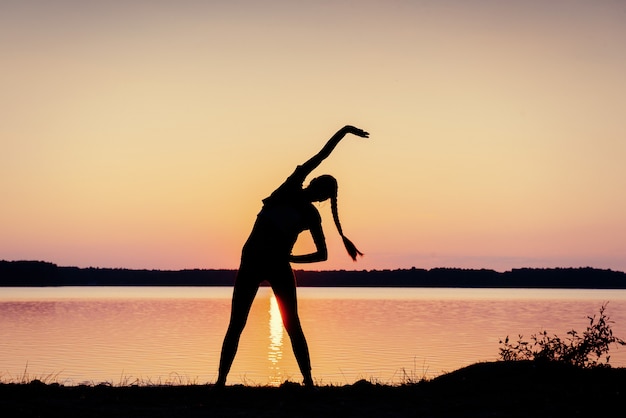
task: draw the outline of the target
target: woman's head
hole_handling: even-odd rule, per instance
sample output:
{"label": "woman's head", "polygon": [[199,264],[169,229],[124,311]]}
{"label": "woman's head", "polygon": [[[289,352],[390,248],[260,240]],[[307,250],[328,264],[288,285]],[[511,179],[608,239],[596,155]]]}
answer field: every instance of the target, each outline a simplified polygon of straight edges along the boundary
{"label": "woman's head", "polygon": [[304,190],[308,198],[311,202],[318,201],[320,202],[331,198],[331,208],[335,224],[339,233],[342,238],[345,247],[352,259],[356,261],[357,255],[363,255],[348,238],[344,236],[339,219],[338,212],[337,198],[338,184],[336,179],[330,175],[322,175],[311,180],[310,184]]}
{"label": "woman's head", "polygon": [[321,202],[330,198],[336,198],[338,186],[336,179],[330,175],[322,175],[311,180],[310,184],[306,187],[305,192],[309,200],[313,202],[317,201]]}

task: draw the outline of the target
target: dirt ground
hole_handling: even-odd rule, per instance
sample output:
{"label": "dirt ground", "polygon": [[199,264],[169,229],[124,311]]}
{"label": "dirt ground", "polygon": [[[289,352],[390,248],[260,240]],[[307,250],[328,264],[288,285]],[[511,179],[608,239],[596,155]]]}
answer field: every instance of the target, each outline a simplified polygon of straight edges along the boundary
{"label": "dirt ground", "polygon": [[269,387],[229,386],[219,391],[207,385],[172,386],[66,386],[36,382],[25,384],[0,384],[0,414],[4,417],[196,417],[509,417],[585,417],[621,414],[626,406],[626,368],[579,369],[556,364],[539,364],[531,362],[495,362],[476,364],[441,376],[432,380],[402,386],[386,386],[363,381],[344,386],[323,386],[310,390],[291,382],[277,388]]}

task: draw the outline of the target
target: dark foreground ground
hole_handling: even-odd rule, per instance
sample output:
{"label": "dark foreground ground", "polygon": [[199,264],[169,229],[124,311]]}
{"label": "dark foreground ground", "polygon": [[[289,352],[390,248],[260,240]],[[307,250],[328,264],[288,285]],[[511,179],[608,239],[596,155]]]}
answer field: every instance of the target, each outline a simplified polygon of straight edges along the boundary
{"label": "dark foreground ground", "polygon": [[152,387],[71,386],[51,385],[35,382],[28,384],[0,384],[0,416],[5,417],[155,417],[560,417],[576,417],[623,416],[626,409],[626,368],[577,369],[554,364],[540,365],[529,362],[496,362],[476,364],[425,382],[399,386],[384,386],[362,381],[346,386],[322,386],[313,391],[288,383],[279,388],[232,386],[217,392],[204,385]]}

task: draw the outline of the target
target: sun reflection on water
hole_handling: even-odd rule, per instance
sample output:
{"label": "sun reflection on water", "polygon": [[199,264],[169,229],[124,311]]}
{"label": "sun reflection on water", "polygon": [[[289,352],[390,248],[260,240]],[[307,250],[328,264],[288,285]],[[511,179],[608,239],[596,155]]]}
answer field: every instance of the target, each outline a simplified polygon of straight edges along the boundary
{"label": "sun reflection on water", "polygon": [[[403,376],[432,378],[479,361],[495,361],[498,356],[498,340],[506,336],[529,335],[544,330],[561,336],[571,329],[583,331],[589,322],[586,315],[593,315],[604,301],[610,300],[607,311],[614,322],[613,333],[622,339],[626,333],[626,290],[553,289],[301,288],[298,294],[302,324],[310,345],[315,380],[327,384],[351,384],[361,379],[371,378],[382,383],[403,383]],[[134,377],[147,383],[172,381],[172,374],[199,384],[215,382],[224,334],[229,320],[232,288],[155,288],[95,287],[3,288],[0,293],[0,380],[18,380],[25,375],[38,378],[53,375],[58,382],[72,385],[84,382],[121,384]],[[301,376],[271,288],[262,286],[253,305],[229,379],[229,384],[279,385],[287,380],[299,381]],[[626,367],[626,350],[613,346],[610,364],[615,367]]]}
{"label": "sun reflection on water", "polygon": [[273,293],[270,297],[269,316],[269,337],[268,356],[270,373],[269,376],[270,385],[277,386],[282,383],[282,374],[279,363],[283,356],[283,325],[278,303]]}

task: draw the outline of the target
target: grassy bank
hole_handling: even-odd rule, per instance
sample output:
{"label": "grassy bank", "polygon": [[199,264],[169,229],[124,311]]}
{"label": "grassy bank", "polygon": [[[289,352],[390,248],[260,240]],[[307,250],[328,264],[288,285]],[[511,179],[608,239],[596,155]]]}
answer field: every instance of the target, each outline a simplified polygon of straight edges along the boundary
{"label": "grassy bank", "polygon": [[201,385],[166,386],[66,386],[35,381],[27,384],[0,384],[0,410],[4,417],[86,416],[93,417],[218,417],[225,416],[248,417],[473,417],[500,416],[505,417],[599,416],[622,410],[626,404],[626,368],[602,368],[584,369],[556,363],[540,363],[528,361],[477,363],[476,364],[428,381],[396,386],[380,385],[365,381],[345,386],[322,386],[313,392],[290,382],[278,388],[268,387],[230,386],[220,391],[213,391],[211,386]]}

